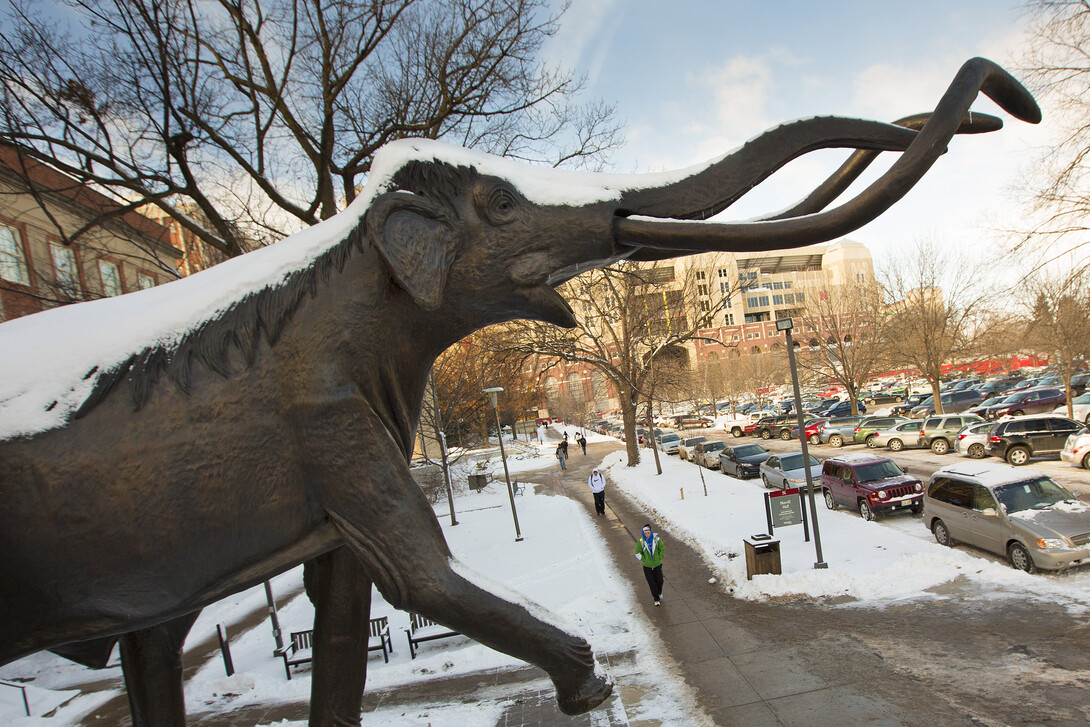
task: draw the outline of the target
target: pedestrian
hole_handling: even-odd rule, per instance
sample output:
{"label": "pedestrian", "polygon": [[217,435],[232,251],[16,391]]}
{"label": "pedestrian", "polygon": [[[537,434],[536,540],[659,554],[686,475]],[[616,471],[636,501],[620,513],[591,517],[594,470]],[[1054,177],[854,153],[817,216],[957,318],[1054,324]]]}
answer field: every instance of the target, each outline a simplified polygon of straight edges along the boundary
{"label": "pedestrian", "polygon": [[596,467],[588,478],[588,485],[593,495],[596,514],[600,516],[605,515],[605,493],[604,495],[605,481],[603,476]]}
{"label": "pedestrian", "polygon": [[577,443],[579,444],[582,449],[583,454],[586,455],[586,447],[587,441],[584,435],[580,434],[577,439]]}
{"label": "pedestrian", "polygon": [[646,579],[651,591],[655,606],[659,606],[661,602],[664,579],[662,571],[662,564],[664,552],[664,546],[662,540],[654,533],[650,524],[644,524],[642,531],[642,535],[637,544],[636,555],[641,561]]}
{"label": "pedestrian", "polygon": [[560,443],[561,449],[562,447],[564,457],[567,458],[568,456],[568,442],[566,438]]}
{"label": "pedestrian", "polygon": [[560,464],[562,470],[566,470],[565,462],[567,455],[566,449],[563,445],[563,442],[556,448],[555,457],[559,460]]}

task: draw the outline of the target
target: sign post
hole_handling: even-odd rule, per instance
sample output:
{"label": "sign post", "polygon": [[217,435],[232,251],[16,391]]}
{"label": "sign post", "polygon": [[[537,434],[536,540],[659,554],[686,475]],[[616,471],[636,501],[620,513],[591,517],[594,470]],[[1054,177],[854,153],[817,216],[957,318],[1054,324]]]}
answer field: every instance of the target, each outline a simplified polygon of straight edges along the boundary
{"label": "sign post", "polygon": [[809,528],[806,511],[799,488],[788,488],[788,489],[765,492],[765,502],[766,516],[769,534],[774,533],[774,527],[784,527],[802,524],[804,532],[804,542],[809,542]]}

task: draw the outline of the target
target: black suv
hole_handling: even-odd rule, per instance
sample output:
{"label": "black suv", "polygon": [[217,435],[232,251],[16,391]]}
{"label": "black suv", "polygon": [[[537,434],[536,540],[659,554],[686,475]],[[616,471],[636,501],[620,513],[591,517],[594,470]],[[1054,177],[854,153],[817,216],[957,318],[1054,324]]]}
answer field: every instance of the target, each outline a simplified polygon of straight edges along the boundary
{"label": "black suv", "polygon": [[1040,415],[1012,418],[998,423],[991,433],[987,446],[987,452],[991,455],[1006,459],[1010,464],[1018,466],[1025,465],[1033,456],[1057,455],[1062,451],[1069,436],[1085,428],[1080,423],[1064,417],[1053,415]]}
{"label": "black suv", "polygon": [[772,438],[774,430],[785,425],[790,426],[792,422],[797,422],[797,415],[789,414],[785,414],[774,417],[768,417],[759,421],[753,433],[756,436],[766,440]]}

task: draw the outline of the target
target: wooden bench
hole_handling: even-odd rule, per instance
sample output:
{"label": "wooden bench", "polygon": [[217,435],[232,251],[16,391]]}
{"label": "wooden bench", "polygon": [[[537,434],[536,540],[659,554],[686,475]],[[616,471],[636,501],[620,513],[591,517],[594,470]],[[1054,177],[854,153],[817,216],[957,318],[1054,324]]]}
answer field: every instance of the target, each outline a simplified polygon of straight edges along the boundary
{"label": "wooden bench", "polygon": [[[291,680],[291,668],[311,663],[313,659],[313,629],[299,632],[291,632],[289,643],[283,647],[276,650],[275,654],[283,659],[287,678]],[[385,663],[389,662],[389,655],[392,651],[392,641],[387,616],[369,620],[369,629],[368,652],[375,651],[382,651]]]}
{"label": "wooden bench", "polygon": [[523,495],[525,491],[525,484],[520,484],[517,479],[512,481],[513,493],[515,495]]}
{"label": "wooden bench", "polygon": [[418,644],[428,641],[446,638],[461,636],[461,634],[415,613],[410,613],[410,628],[405,630],[408,638],[411,657],[415,659]]}
{"label": "wooden bench", "polygon": [[389,659],[389,655],[392,651],[392,643],[388,621],[387,617],[379,617],[381,618],[370,619],[369,630],[368,652],[381,650],[383,654],[384,662],[388,663]]}

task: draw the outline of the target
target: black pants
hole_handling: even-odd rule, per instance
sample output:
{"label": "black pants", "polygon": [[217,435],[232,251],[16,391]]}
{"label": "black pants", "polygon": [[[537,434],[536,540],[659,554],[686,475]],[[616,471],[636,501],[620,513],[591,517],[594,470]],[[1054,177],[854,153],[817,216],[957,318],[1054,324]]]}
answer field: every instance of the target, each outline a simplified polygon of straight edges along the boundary
{"label": "black pants", "polygon": [[605,515],[605,497],[604,490],[601,492],[592,492],[594,500],[595,510],[598,515]]}
{"label": "black pants", "polygon": [[643,568],[646,580],[650,588],[653,600],[657,601],[661,600],[661,596],[664,582],[664,578],[662,570],[662,564],[653,568],[644,566]]}

